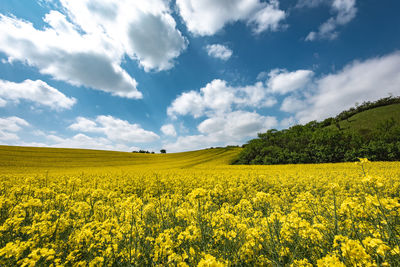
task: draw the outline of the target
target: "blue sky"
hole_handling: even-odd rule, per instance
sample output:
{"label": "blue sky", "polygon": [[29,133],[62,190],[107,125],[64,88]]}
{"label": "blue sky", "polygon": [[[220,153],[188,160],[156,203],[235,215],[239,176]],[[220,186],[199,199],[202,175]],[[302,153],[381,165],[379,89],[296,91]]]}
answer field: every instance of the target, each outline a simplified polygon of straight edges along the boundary
{"label": "blue sky", "polygon": [[218,0],[151,0],[145,1],[123,0],[6,0],[0,2],[0,144],[13,145],[85,148],[128,151],[144,149],[158,152],[162,148],[174,152],[229,145],[240,145],[271,128],[283,129],[299,123],[323,119],[364,101],[372,101],[389,95],[400,96],[400,18],[398,14],[400,2],[395,0]]}

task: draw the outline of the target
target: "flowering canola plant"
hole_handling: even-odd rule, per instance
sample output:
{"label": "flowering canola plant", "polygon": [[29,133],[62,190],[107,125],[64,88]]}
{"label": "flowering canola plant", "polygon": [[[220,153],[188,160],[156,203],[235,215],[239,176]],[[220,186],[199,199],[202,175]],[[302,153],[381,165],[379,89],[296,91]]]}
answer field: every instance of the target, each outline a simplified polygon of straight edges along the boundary
{"label": "flowering canola plant", "polygon": [[218,159],[210,160],[206,153],[198,152],[191,161],[178,163],[179,157],[173,154],[160,156],[155,160],[145,164],[105,167],[54,170],[48,171],[38,168],[19,173],[12,168],[3,168],[0,181],[0,266],[149,266],[391,266],[400,266],[400,162],[370,162],[362,158],[358,163],[263,166],[231,166]]}

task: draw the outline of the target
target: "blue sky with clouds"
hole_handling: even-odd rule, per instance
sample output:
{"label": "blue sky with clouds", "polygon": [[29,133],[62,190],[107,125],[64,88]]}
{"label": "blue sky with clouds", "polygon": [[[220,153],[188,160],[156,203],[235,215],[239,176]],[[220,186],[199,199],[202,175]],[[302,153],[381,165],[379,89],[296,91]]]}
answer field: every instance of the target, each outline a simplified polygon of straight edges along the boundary
{"label": "blue sky with clouds", "polygon": [[158,151],[163,148],[170,152],[240,144],[271,128],[281,129],[299,123],[323,119],[364,101],[371,101],[390,95],[400,95],[400,32],[399,1],[359,0],[160,0],[137,1],[131,0],[6,0],[0,2],[0,144],[15,145],[86,148],[129,151],[140,149]]}

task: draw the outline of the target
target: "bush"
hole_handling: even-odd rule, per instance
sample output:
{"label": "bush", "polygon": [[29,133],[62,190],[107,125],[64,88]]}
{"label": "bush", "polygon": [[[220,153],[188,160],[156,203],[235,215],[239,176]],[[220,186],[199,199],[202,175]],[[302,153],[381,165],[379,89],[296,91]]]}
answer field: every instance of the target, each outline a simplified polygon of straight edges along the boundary
{"label": "bush", "polygon": [[259,134],[257,139],[250,140],[239,155],[234,164],[279,164],[302,163],[319,163],[336,162],[355,161],[358,157],[362,157],[377,161],[393,161],[400,160],[400,125],[392,118],[381,123],[374,129],[369,129],[368,135],[364,135],[365,131],[353,132],[347,132],[335,127],[322,127],[326,122],[319,123],[315,122],[311,122],[305,125],[297,125],[287,129],[279,131],[274,129],[270,130],[265,133]]}

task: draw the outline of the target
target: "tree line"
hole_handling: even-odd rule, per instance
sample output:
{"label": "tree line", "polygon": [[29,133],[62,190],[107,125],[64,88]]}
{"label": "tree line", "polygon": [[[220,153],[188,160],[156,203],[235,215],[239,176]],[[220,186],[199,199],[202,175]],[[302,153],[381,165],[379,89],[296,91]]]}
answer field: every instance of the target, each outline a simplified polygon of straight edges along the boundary
{"label": "tree line", "polygon": [[329,118],[321,122],[312,121],[304,125],[296,125],[288,129],[280,130],[273,129],[266,132],[258,134],[258,138],[249,141],[236,159],[232,164],[279,164],[312,163],[344,162],[355,161],[361,157],[376,161],[395,161],[400,160],[400,125],[398,121],[393,118],[381,121],[374,127],[370,129],[352,130],[345,130],[341,128],[339,122],[345,120],[358,113],[369,109],[392,104],[400,103],[400,97],[387,97],[374,102],[365,102],[355,108],[344,111],[334,118]]}

